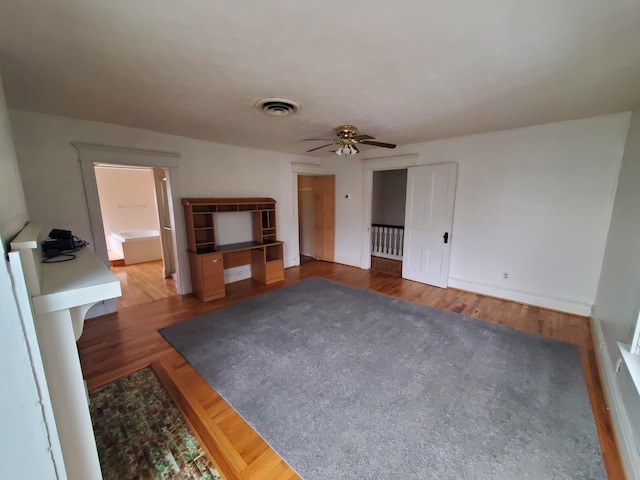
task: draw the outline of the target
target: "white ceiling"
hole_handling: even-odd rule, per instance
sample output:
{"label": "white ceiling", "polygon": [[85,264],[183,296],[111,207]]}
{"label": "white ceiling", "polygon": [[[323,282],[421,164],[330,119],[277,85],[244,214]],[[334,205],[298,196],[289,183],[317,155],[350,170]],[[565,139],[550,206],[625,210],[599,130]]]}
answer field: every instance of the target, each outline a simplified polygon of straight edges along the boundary
{"label": "white ceiling", "polygon": [[[0,67],[9,107],[83,119],[102,121],[236,145],[301,154],[320,143],[300,142],[301,138],[331,135],[335,126],[351,122],[380,141],[403,144],[631,110],[640,102],[640,2],[636,0],[409,0],[391,1],[363,0],[297,0],[244,1],[182,0],[1,0],[0,5]],[[285,96],[301,102],[303,110],[290,117],[270,117],[254,109],[255,101],[266,96]]]}

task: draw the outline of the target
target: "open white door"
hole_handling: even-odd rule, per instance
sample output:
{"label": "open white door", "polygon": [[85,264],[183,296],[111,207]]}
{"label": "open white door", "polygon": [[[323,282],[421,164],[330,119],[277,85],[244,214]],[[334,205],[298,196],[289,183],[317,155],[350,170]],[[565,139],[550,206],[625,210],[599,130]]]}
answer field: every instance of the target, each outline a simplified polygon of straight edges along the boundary
{"label": "open white door", "polygon": [[161,241],[163,266],[163,276],[165,279],[170,278],[175,274],[175,263],[173,253],[173,230],[170,212],[170,205],[171,201],[167,186],[167,169],[159,167],[153,167],[154,178],[155,194],[156,199]]}
{"label": "open white door", "polygon": [[448,280],[452,225],[457,171],[457,164],[444,164],[413,167],[408,168],[405,222],[404,253],[402,272],[404,278],[444,288],[448,286]]}

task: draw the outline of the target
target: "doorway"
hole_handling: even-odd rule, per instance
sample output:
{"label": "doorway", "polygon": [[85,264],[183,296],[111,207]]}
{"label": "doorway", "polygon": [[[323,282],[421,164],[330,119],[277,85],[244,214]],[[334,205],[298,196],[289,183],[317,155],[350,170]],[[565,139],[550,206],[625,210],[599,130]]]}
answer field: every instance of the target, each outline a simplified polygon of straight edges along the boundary
{"label": "doorway", "polygon": [[402,277],[419,282],[446,288],[448,284],[455,192],[457,176],[457,164],[430,164],[418,166],[418,154],[408,154],[391,157],[369,159],[364,163],[363,174],[364,207],[362,229],[362,253],[360,265],[363,269],[371,269],[372,231],[373,176],[376,171],[407,169],[407,186],[404,240],[402,244]]}
{"label": "doorway", "polygon": [[335,246],[335,175],[298,175],[298,212],[300,259],[301,264],[314,260],[333,262]]}
{"label": "doorway", "polygon": [[116,299],[116,309],[120,309],[176,295],[175,260],[173,255],[172,236],[173,229],[168,206],[170,202],[166,169],[126,165],[96,164],[94,168],[105,240],[108,250],[110,270],[119,278],[122,288],[122,296]]}
{"label": "doorway", "polygon": [[371,268],[383,272],[398,276],[402,276],[402,267],[404,240],[404,231],[407,179],[407,169],[397,169],[393,170],[381,170],[373,172],[373,179],[371,209]]}

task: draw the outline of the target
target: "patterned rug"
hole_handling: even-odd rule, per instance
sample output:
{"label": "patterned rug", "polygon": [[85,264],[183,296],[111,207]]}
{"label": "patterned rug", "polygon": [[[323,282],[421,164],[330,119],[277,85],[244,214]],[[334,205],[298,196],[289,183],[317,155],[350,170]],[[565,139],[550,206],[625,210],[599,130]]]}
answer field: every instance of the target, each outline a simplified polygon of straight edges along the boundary
{"label": "patterned rug", "polygon": [[90,410],[104,479],[192,479],[223,480],[208,458],[151,368],[147,367],[126,377],[117,380],[105,386],[90,392]]}

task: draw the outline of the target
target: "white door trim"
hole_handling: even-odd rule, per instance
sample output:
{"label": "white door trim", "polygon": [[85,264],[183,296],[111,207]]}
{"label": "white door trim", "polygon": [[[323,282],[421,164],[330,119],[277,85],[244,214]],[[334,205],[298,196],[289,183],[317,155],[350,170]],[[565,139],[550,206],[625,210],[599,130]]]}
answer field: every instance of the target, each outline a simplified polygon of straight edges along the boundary
{"label": "white door trim", "polygon": [[370,231],[372,212],[373,171],[404,169],[410,167],[418,165],[417,161],[420,154],[415,153],[385,157],[378,157],[362,159],[363,173],[363,211],[361,233],[362,231],[360,269],[371,269],[371,235]]}
{"label": "white door trim", "polygon": [[[174,227],[173,235],[174,255],[176,261],[177,287],[178,293],[188,293],[190,289],[190,281],[188,268],[180,268],[188,264],[184,215],[181,204],[179,169],[181,155],[177,153],[88,144],[72,142],[72,146],[78,150],[83,177],[95,253],[107,266],[109,265],[108,254],[95,174],[94,164],[102,164],[129,165],[147,167],[159,167],[168,169],[168,180],[171,188],[172,208],[170,214]],[[116,311],[115,298],[96,305],[92,310],[92,314],[99,315]]]}

